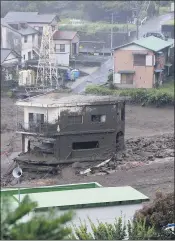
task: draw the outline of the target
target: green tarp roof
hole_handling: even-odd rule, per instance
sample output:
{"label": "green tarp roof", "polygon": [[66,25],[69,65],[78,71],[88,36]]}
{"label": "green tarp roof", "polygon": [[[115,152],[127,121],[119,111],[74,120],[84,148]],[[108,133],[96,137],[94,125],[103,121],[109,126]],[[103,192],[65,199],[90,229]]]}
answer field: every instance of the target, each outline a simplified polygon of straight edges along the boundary
{"label": "green tarp roof", "polygon": [[[140,202],[149,200],[149,198],[133,188],[129,186],[124,186],[126,187],[110,187],[92,188],[84,189],[70,190],[58,192],[52,192],[30,193],[29,196],[32,200],[37,202],[38,204],[38,208],[48,208],[52,207],[69,208],[73,208],[102,206],[106,206],[123,204],[126,202],[130,203],[135,202]],[[25,194],[21,194],[21,200],[24,198]],[[18,195],[14,195],[14,197],[18,199]]]}

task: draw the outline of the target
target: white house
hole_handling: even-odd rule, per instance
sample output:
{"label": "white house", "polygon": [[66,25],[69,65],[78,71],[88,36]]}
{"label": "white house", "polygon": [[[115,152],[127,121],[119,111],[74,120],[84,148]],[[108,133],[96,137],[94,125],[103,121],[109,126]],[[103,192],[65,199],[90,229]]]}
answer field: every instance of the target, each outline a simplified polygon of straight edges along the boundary
{"label": "white house", "polygon": [[6,22],[4,18],[1,18],[1,48],[13,49],[18,52],[22,51],[21,50],[21,35],[17,30],[13,28]]}
{"label": "white house", "polygon": [[54,33],[53,37],[55,48],[57,64],[60,65],[65,66],[69,66],[69,62],[70,58],[79,54],[79,37],[76,31],[62,31],[58,30]]}

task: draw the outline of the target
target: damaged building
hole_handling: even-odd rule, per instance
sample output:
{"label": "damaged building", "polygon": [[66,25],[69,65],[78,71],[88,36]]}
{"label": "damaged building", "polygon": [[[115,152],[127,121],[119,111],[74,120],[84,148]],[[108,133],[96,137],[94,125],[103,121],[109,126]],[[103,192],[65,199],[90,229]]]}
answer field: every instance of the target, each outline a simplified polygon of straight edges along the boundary
{"label": "damaged building", "polygon": [[103,96],[77,95],[65,93],[59,93],[53,92],[42,95],[28,98],[28,99],[18,101],[16,104],[18,109],[19,108],[23,107],[24,113],[24,121],[22,122],[17,120],[17,133],[21,133],[22,137],[22,152],[15,160],[22,168],[27,168],[26,164],[36,171],[35,165],[42,165],[43,170],[48,169],[48,165],[53,171],[61,163],[69,163],[87,161],[95,161],[104,160],[124,147],[125,119],[125,101],[115,96]]}

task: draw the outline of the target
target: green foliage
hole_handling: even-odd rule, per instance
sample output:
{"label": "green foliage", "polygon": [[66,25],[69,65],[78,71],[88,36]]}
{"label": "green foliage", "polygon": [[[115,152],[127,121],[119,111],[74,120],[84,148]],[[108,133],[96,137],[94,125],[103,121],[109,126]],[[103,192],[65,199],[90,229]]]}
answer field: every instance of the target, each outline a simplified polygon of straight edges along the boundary
{"label": "green foliage", "polygon": [[113,26],[113,31],[116,32],[123,31],[127,31],[127,28],[130,32],[131,31],[136,29],[136,26],[133,24],[115,24],[111,25],[110,23],[102,22],[103,21],[97,22],[85,22],[81,25],[72,25],[66,17],[65,21],[64,18],[59,25],[59,29],[62,30],[70,30],[82,32],[86,33],[86,35],[91,34],[93,34],[97,32],[107,32],[111,31],[111,26]]}
{"label": "green foliage", "polygon": [[163,226],[165,226],[169,223],[174,223],[174,193],[170,193],[166,195],[164,195],[160,192],[158,192],[154,201],[149,205],[144,207],[135,214],[135,218],[136,220],[138,219],[143,221],[146,217],[146,225],[147,227],[151,227],[154,225],[156,229],[160,231],[161,230]]}
{"label": "green foliage", "polygon": [[123,222],[121,217],[120,217],[112,224],[99,222],[95,225],[89,218],[90,229],[91,227],[91,232],[88,232],[87,224],[86,223],[82,223],[79,227],[74,226],[74,231],[75,235],[71,235],[70,239],[87,240],[122,240],[126,238],[130,240],[147,240],[153,238],[157,239],[156,238],[158,235],[155,230],[153,226],[151,227],[146,227],[146,221],[138,220],[137,220],[133,222],[128,221],[127,225]]}
{"label": "green foliage", "polygon": [[[54,210],[46,213],[41,214],[37,214],[32,212],[37,206],[37,202],[32,202],[26,195],[20,204],[19,207],[13,210],[10,200],[6,197],[1,197],[2,201],[1,212],[1,240],[49,240],[47,239],[55,240],[66,239],[71,233],[71,228],[66,227],[66,223],[72,220],[73,214],[72,212],[68,212],[64,214],[59,216],[59,217],[54,215]],[[34,215],[29,219],[24,221],[29,213]]]}
{"label": "green foliage", "polygon": [[106,87],[100,86],[95,86],[91,85],[86,88],[86,92],[87,94],[106,95],[116,95],[126,97],[130,97],[131,102],[140,104],[145,105],[154,105],[158,106],[169,105],[173,105],[174,103],[174,82],[172,85],[171,83],[157,89],[111,89]]}

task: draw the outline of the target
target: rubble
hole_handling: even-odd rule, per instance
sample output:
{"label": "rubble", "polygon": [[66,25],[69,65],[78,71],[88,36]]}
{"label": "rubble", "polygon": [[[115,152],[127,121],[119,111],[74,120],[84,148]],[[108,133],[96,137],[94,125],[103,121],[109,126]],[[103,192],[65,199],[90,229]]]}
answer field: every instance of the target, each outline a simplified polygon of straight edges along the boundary
{"label": "rubble", "polygon": [[126,140],[125,145],[125,150],[115,154],[114,156],[105,163],[105,161],[103,166],[100,165],[89,168],[89,172],[86,171],[80,173],[85,175],[88,173],[88,177],[91,173],[91,175],[99,175],[99,173],[103,173],[109,174],[119,170],[128,170],[132,168],[140,167],[144,165],[147,165],[156,160],[159,158],[160,159],[174,157],[174,135],[172,134],[165,134],[163,135],[151,137],[142,137],[133,139]]}

